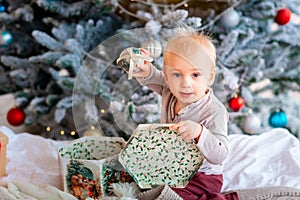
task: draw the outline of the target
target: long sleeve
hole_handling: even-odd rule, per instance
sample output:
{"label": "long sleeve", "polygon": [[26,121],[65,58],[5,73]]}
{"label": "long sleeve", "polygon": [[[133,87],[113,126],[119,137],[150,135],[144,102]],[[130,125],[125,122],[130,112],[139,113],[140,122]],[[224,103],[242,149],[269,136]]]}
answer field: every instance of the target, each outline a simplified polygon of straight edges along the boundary
{"label": "long sleeve", "polygon": [[225,108],[219,107],[222,109],[214,109],[210,112],[207,112],[206,118],[202,121],[203,129],[199,140],[197,144],[198,149],[202,152],[207,161],[213,164],[218,164],[222,163],[225,159],[228,153],[229,149],[229,142],[227,136],[228,113]]}
{"label": "long sleeve", "polygon": [[175,123],[186,120],[191,120],[200,124],[203,125],[203,129],[197,144],[196,145],[200,152],[204,155],[205,159],[204,163],[200,167],[199,171],[204,172],[207,174],[218,174],[222,173],[222,164],[228,154],[229,150],[229,141],[227,136],[228,132],[228,122],[229,118],[228,113],[224,105],[213,95],[213,91],[210,89],[207,95],[198,101],[190,104],[181,110],[175,118],[173,122]]}
{"label": "long sleeve", "polygon": [[198,149],[202,152],[207,161],[213,164],[218,164],[222,163],[225,159],[229,151],[228,144],[229,143],[227,137],[221,134],[214,134],[210,132],[207,128],[203,126],[203,130],[200,138],[197,144]]}
{"label": "long sleeve", "polygon": [[137,80],[141,85],[145,85],[146,86],[153,91],[159,94],[160,95],[162,95],[163,90],[166,86],[166,85],[164,81],[164,76],[162,71],[160,70],[159,70],[151,64],[151,70],[150,75],[146,78],[137,78]]}

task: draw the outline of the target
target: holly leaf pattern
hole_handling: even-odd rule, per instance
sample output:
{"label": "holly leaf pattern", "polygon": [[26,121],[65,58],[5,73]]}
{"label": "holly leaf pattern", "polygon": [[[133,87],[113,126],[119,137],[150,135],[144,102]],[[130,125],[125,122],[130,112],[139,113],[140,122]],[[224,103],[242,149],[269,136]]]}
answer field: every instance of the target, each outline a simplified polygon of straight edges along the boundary
{"label": "holly leaf pattern", "polygon": [[189,142],[184,140],[176,131],[172,131],[162,126],[162,124],[140,124],[128,141],[126,146],[119,155],[119,161],[135,180],[139,187],[143,189],[152,188],[161,185],[167,184],[173,187],[184,187],[199,168],[203,162],[204,158],[203,156],[196,146],[192,141]]}

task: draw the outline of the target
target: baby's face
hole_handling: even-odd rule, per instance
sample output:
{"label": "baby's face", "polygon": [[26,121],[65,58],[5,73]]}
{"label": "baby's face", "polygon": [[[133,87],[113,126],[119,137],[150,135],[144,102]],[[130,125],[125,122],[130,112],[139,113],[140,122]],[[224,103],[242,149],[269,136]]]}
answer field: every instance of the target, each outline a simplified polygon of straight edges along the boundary
{"label": "baby's face", "polygon": [[207,91],[208,85],[207,81],[204,77],[200,69],[196,68],[189,62],[185,59],[177,55],[170,53],[165,53],[164,64],[164,70],[165,80],[174,96],[177,98],[181,105],[182,108],[189,104],[197,101],[203,97]]}

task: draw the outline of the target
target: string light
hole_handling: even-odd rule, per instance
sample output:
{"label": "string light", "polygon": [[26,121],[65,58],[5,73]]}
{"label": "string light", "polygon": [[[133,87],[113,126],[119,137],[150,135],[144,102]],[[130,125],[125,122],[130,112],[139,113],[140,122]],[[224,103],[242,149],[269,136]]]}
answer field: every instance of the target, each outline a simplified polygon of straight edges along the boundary
{"label": "string light", "polygon": [[[48,126],[44,129],[48,132],[51,132],[52,130],[53,129],[49,126]],[[71,130],[69,135],[74,136],[76,135],[76,131],[72,130],[72,132]],[[65,135],[66,132],[64,130],[60,130],[62,131],[59,131],[60,136],[61,135]],[[95,127],[93,126],[91,126],[91,129],[95,129]]]}
{"label": "string light", "polygon": [[184,6],[185,8],[189,7],[188,3],[185,3]]}
{"label": "string light", "polygon": [[105,109],[101,109],[100,111],[101,113],[105,113]]}
{"label": "string light", "polygon": [[[45,131],[49,134],[53,134],[53,136],[56,134],[58,134],[62,136],[65,135],[74,137],[75,136],[78,134],[77,130],[80,131],[80,129],[72,130],[57,130],[59,129],[54,127],[50,125],[45,127]],[[95,127],[93,126],[91,126],[91,129],[95,129]],[[88,127],[84,127],[85,130]]]}
{"label": "string light", "polygon": [[75,131],[71,131],[70,135],[71,134],[73,136],[77,133]]}
{"label": "string light", "polygon": [[51,127],[47,126],[46,129],[46,131],[50,132],[51,131]]}

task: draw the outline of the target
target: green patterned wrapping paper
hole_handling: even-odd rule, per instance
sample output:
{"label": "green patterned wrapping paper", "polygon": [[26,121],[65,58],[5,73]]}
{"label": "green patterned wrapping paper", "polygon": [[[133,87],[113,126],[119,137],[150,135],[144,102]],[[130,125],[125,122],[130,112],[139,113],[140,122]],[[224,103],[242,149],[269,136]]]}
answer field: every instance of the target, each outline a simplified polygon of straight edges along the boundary
{"label": "green patterned wrapping paper", "polygon": [[73,141],[62,146],[58,150],[60,160],[61,170],[63,175],[64,191],[69,193],[79,199],[85,199],[89,197],[94,199],[98,199],[110,195],[108,189],[111,184],[117,182],[132,182],[133,180],[118,161],[118,155],[125,146],[125,142],[123,138],[115,137],[99,137],[87,136]]}
{"label": "green patterned wrapping paper", "polygon": [[120,151],[124,148],[125,144],[125,142],[123,138],[117,137],[101,137],[85,136],[87,137],[80,138],[67,145],[64,146],[58,150],[61,157],[72,159],[96,160],[100,160],[114,155],[120,153]]}
{"label": "green patterned wrapping paper", "polygon": [[187,142],[175,131],[168,130],[169,125],[163,124],[140,124],[128,141],[126,146],[119,155],[119,161],[134,179],[141,189],[145,189],[167,184],[173,187],[181,188],[186,186],[189,181],[202,164],[204,158],[196,146],[193,141]]}

